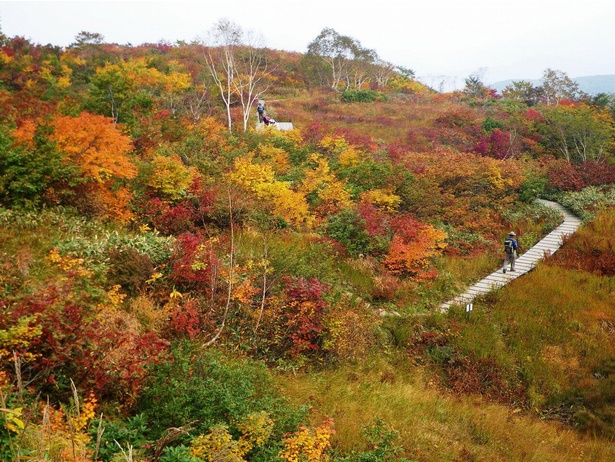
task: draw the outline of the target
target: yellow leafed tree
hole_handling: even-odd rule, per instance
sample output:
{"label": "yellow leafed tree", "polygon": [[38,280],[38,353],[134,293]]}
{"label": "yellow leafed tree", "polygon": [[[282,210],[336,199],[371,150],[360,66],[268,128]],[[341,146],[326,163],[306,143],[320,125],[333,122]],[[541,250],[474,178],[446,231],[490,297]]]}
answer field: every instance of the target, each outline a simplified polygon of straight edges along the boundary
{"label": "yellow leafed tree", "polygon": [[287,221],[295,225],[310,224],[309,207],[306,200],[305,195],[302,191],[294,191],[289,182],[277,181],[272,166],[265,164],[258,164],[253,162],[253,155],[235,159],[234,169],[229,176],[230,181],[255,193],[258,198],[263,200],[271,208],[273,213],[282,217]]}
{"label": "yellow leafed tree", "polygon": [[346,188],[345,182],[339,180],[331,170],[327,159],[317,154],[312,154],[309,160],[316,166],[312,169],[305,170],[305,175],[300,186],[300,190],[305,196],[315,192],[320,201],[319,208],[322,214],[336,211],[351,204],[351,198],[350,194]]}
{"label": "yellow leafed tree", "polygon": [[188,189],[194,177],[196,170],[191,167],[186,167],[178,157],[169,157],[161,155],[155,155],[152,161],[153,170],[152,174],[148,180],[147,184],[172,200],[178,200],[185,196]]}

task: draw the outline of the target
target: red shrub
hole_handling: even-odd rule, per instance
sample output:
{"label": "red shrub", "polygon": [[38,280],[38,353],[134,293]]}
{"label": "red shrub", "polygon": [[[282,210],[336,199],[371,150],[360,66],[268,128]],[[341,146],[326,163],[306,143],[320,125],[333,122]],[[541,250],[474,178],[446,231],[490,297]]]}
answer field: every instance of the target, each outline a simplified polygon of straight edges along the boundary
{"label": "red shrub", "polygon": [[316,120],[311,124],[302,129],[302,136],[306,142],[312,144],[319,144],[322,139],[326,136],[342,136],[349,144],[362,147],[371,152],[375,150],[377,146],[376,145],[369,134],[364,134],[345,128],[335,128],[324,125],[322,121]]}
{"label": "red shrub", "polygon": [[578,165],[568,162],[563,159],[556,159],[552,156],[543,156],[541,162],[545,168],[549,180],[552,185],[564,191],[579,191],[588,186],[597,186],[607,184],[615,183],[615,165],[598,162],[590,160]]}
{"label": "red shrub", "polygon": [[285,287],[285,298],[284,321],[287,328],[288,354],[295,359],[300,355],[316,351],[321,348],[321,333],[323,329],[322,322],[329,304],[322,298],[329,287],[316,279],[308,279],[284,277]]}
{"label": "red shrub", "polygon": [[177,234],[195,229],[194,223],[197,217],[196,217],[194,208],[189,201],[184,201],[170,207],[167,212],[158,217],[156,221],[166,230],[171,234]]}
{"label": "red shrub", "polygon": [[202,291],[209,291],[213,289],[213,278],[219,263],[216,255],[212,247],[206,241],[203,236],[190,233],[186,233],[178,236],[176,249],[170,260],[170,265],[172,270],[170,278],[173,282],[188,290],[197,288]]}
{"label": "red shrub", "polygon": [[481,135],[480,139],[473,151],[485,156],[492,157],[498,159],[503,159],[509,156],[510,140],[510,133],[504,132],[498,128],[496,128],[490,132],[488,136],[484,135]]}
{"label": "red shrub", "polygon": [[91,389],[99,396],[116,398],[129,405],[135,400],[142,387],[147,376],[147,367],[161,360],[169,344],[166,340],[162,339],[154,332],[142,333],[131,328],[123,312],[117,312],[102,324],[92,323],[83,329],[88,342],[76,356],[75,362],[82,373],[81,381],[74,380],[82,388]]}
{"label": "red shrub", "polygon": [[526,112],[524,116],[525,120],[530,121],[542,121],[543,117],[541,113],[534,109],[533,108],[529,108]]}
{"label": "red shrub", "polygon": [[316,145],[320,143],[327,134],[324,125],[321,120],[316,120],[310,124],[304,127],[301,132],[303,138],[307,143]]}
{"label": "red shrub", "polygon": [[171,311],[168,330],[172,337],[186,337],[193,339],[198,336],[201,331],[202,325],[202,321],[198,303],[194,299],[190,299],[185,302],[186,303],[175,305]]}
{"label": "red shrub", "polygon": [[389,231],[389,218],[387,214],[383,212],[372,204],[368,202],[361,202],[358,207],[358,213],[365,222],[365,228],[370,237],[383,236]]}
{"label": "red shrub", "polygon": [[129,404],[139,391],[145,378],[147,366],[159,360],[169,344],[154,333],[142,333],[135,325],[132,318],[123,310],[102,308],[98,305],[99,300],[89,298],[78,281],[73,280],[69,278],[60,284],[48,286],[20,300],[6,316],[14,323],[22,317],[35,315],[30,326],[41,328],[41,335],[23,348],[38,358],[27,365],[33,371],[26,371],[39,376],[43,391],[55,396],[59,393],[70,393],[70,379],[81,389],[90,389],[99,397],[117,399]]}
{"label": "red shrub", "polygon": [[578,170],[573,164],[562,159],[552,159],[546,159],[546,171],[549,182],[557,188],[563,191],[580,191],[586,186],[582,176]]}
{"label": "red shrub", "polygon": [[437,125],[441,127],[452,128],[462,128],[472,124],[476,122],[476,116],[472,110],[464,108],[458,108],[444,113],[437,117],[435,121]]}
{"label": "red shrub", "polygon": [[565,240],[561,249],[547,260],[550,262],[568,268],[590,272],[603,276],[615,276],[615,216],[612,210],[607,210],[600,213],[581,230]]}
{"label": "red shrub", "polygon": [[350,144],[358,147],[362,147],[368,151],[373,152],[377,147],[372,138],[370,134],[362,133],[352,130],[345,128],[338,128],[334,130],[334,136],[341,136]]}
{"label": "red shrub", "polygon": [[208,217],[213,211],[217,195],[217,191],[205,187],[203,180],[200,176],[196,176],[189,189],[189,193],[191,194],[194,205],[194,213],[198,218],[202,224],[206,222]]}
{"label": "red shrub", "polygon": [[479,394],[494,401],[502,403],[514,403],[518,405],[527,401],[526,387],[515,377],[509,377],[506,370],[502,368],[494,360],[487,358],[473,358],[459,354],[456,354],[443,365],[446,386],[458,394]]}
{"label": "red shrub", "polygon": [[415,240],[418,236],[420,232],[424,227],[424,225],[409,214],[406,214],[395,217],[392,221],[392,227],[396,234],[400,236],[405,242]]}
{"label": "red shrub", "polygon": [[612,165],[594,161],[587,161],[577,167],[581,176],[586,186],[595,186],[613,183],[615,183],[615,164],[610,164]]}
{"label": "red shrub", "polygon": [[142,201],[143,216],[156,229],[162,233],[168,235],[183,233],[195,230],[195,222],[198,218],[196,211],[192,204],[188,201],[184,201],[174,205],[173,203],[161,199],[157,197],[148,197]]}
{"label": "red shrub", "polygon": [[396,162],[406,154],[409,150],[408,146],[400,142],[391,142],[387,147],[387,151],[389,156],[393,162]]}
{"label": "red shrub", "polygon": [[416,128],[410,128],[406,134],[406,141],[409,151],[429,151],[433,145],[433,141],[437,138],[434,136],[429,136],[429,133],[424,130]]}

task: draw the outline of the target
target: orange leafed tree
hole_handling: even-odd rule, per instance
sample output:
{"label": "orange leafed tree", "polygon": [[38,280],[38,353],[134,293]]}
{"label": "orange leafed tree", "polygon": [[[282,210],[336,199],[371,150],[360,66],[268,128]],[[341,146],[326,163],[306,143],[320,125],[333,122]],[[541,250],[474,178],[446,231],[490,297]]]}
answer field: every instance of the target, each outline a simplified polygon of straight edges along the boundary
{"label": "orange leafed tree", "polygon": [[59,149],[67,155],[71,161],[80,166],[85,177],[99,183],[103,183],[111,178],[134,178],[137,169],[126,154],[132,149],[130,138],[124,135],[113,126],[112,119],[83,112],[77,117],[63,116],[57,117],[54,121],[55,133],[52,138],[57,142]]}
{"label": "orange leafed tree", "polygon": [[136,177],[137,169],[128,155],[132,148],[132,144],[130,138],[120,132],[113,123],[113,119],[84,112],[77,117],[63,116],[56,117],[53,122],[55,131],[51,138],[57,142],[59,150],[67,156],[67,161],[78,165],[85,180],[86,192],[94,202],[100,203],[103,209],[102,214],[107,217],[124,221],[130,217],[130,213],[127,208],[131,195],[127,188],[119,186],[118,181],[125,179],[130,179]]}
{"label": "orange leafed tree", "polygon": [[384,260],[384,264],[391,272],[399,274],[405,273],[416,280],[428,279],[436,276],[435,271],[429,271],[430,257],[437,255],[446,247],[446,233],[433,227],[433,226],[420,223],[410,216],[401,216],[394,219],[393,226],[395,233],[389,251]]}

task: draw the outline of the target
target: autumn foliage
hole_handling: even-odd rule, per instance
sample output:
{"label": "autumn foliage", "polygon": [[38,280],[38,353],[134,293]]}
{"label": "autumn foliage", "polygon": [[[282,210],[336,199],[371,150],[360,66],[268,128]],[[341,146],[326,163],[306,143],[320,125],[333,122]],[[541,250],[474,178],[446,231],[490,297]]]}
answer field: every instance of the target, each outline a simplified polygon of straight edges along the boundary
{"label": "autumn foliage", "polygon": [[[391,460],[393,452],[376,442],[361,454],[321,408],[306,412],[317,400],[291,407],[274,378],[354,368],[339,387],[363,386],[361,374],[382,374],[374,388],[395,390],[397,375],[427,377],[437,386],[507,405],[532,401],[541,413],[553,402],[568,402],[581,386],[595,428],[605,432],[613,361],[607,348],[592,370],[583,354],[570,360],[570,375],[588,373],[577,382],[550,378],[533,364],[563,362],[565,350],[554,344],[530,352],[534,362],[506,356],[516,348],[508,343],[522,327],[513,323],[464,343],[475,329],[489,329],[492,323],[464,323],[454,311],[442,317],[430,314],[440,303],[500,264],[501,236],[513,228],[532,245],[558,222],[533,201],[538,197],[569,201],[592,219],[546,264],[554,272],[586,274],[608,286],[614,268],[612,207],[615,178],[613,100],[572,94],[549,95],[544,87],[523,95],[510,89],[501,96],[475,79],[461,92],[439,93],[414,79],[413,72],[376,59],[356,41],[330,31],[317,39],[307,55],[234,44],[229,48],[241,73],[217,75],[223,49],[211,49],[209,67],[201,44],[162,43],[134,46],[103,43],[100,35],[82,32],[67,49],[0,36],[0,460],[150,461],[227,460]],[[253,108],[257,93],[276,120],[293,122],[293,130],[259,126]],[[446,455],[431,447],[413,459],[480,459],[462,452]],[[268,64],[254,87],[247,87],[250,60],[257,57]],[[345,38],[333,44],[348,53],[324,59],[319,40]],[[497,293],[487,300],[490,315],[497,316],[500,302],[513,306],[514,300]],[[613,332],[608,311],[599,311],[598,339]],[[344,426],[346,403],[340,403],[335,423]],[[403,452],[408,456],[422,440],[418,436]],[[497,338],[487,354],[477,348]],[[345,79],[331,72],[340,63]]]}
{"label": "autumn foliage", "polygon": [[429,257],[436,255],[446,247],[446,234],[428,225],[423,225],[410,216],[399,216],[393,221],[392,227],[395,232],[391,246],[387,255],[384,260],[385,266],[393,273],[405,273],[418,280],[437,277],[437,273],[428,270],[429,266]]}

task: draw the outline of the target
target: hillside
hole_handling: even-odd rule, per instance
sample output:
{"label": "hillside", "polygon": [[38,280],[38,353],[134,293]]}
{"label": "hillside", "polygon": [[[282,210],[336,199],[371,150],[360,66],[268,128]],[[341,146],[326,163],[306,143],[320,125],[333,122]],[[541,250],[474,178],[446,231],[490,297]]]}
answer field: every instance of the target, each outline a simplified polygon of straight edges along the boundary
{"label": "hillside", "polygon": [[[577,100],[562,75],[553,75],[553,91],[529,102],[522,92],[501,98],[477,79],[460,93],[437,93],[364,50],[357,40],[325,29],[304,54],[237,45],[238,29],[231,44],[145,44],[135,47],[104,43],[96,34],[82,33],[68,49],[0,36],[0,459],[99,462],[126,460],[161,462],[330,460],[334,461],[531,460],[613,460],[615,327],[615,132],[613,101]],[[442,314],[438,306],[502,265],[502,239],[513,229],[524,252],[557,226],[561,217],[534,200],[541,197],[559,202],[585,220],[579,231],[529,274],[475,302],[471,317],[458,305]],[[293,122],[293,131],[258,124],[256,102],[261,100],[274,120]],[[329,41],[347,48],[326,56]]]}

